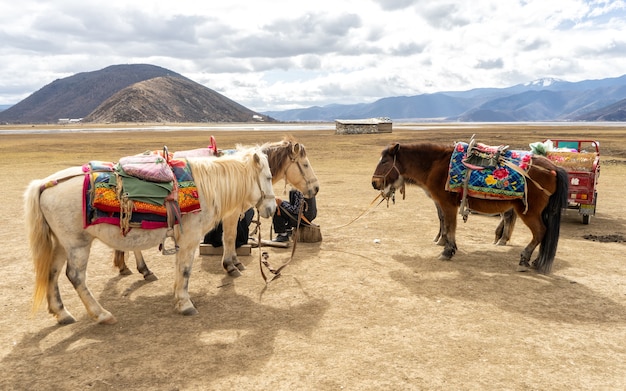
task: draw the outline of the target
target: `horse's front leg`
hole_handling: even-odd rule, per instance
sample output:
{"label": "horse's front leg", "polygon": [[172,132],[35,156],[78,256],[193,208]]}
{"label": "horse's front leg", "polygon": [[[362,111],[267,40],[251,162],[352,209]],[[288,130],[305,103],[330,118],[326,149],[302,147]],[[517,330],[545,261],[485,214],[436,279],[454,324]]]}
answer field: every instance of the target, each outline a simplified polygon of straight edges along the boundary
{"label": "horse's front leg", "polygon": [[113,262],[115,267],[119,268],[119,274],[124,276],[126,275],[130,275],[132,274],[131,270],[127,267],[125,260],[125,252],[120,250],[115,250],[114,253],[114,258]]}
{"label": "horse's front leg", "polygon": [[176,255],[176,271],[174,287],[174,291],[176,302],[175,309],[183,315],[194,315],[198,313],[190,298],[188,290],[190,277],[195,253],[195,245],[188,245],[184,246],[179,242],[180,247],[178,252]]}
{"label": "horse's front leg", "polygon": [[89,246],[75,248],[69,251],[68,256],[68,260],[66,268],[66,275],[76,291],[91,317],[101,324],[113,324],[118,323],[116,319],[109,311],[105,310],[93,296],[86,284],[86,271],[89,254]]}
{"label": "horse's front leg", "polygon": [[453,257],[457,250],[457,247],[455,239],[455,233],[457,225],[457,215],[458,207],[454,204],[440,206],[443,217],[442,237],[445,239],[444,244],[444,249],[438,259],[445,260],[449,260]]}
{"label": "horse's front leg", "polygon": [[438,245],[440,246],[444,246],[447,240],[446,236],[444,234],[444,217],[443,212],[441,208],[437,202],[435,202],[439,223],[439,231],[433,241]]}
{"label": "horse's front leg", "polygon": [[237,228],[240,216],[235,213],[222,220],[223,235],[222,239],[223,245],[223,250],[222,265],[229,275],[233,277],[242,276],[241,271],[245,270],[245,266],[238,259],[236,251],[236,244]]}
{"label": "horse's front leg", "polygon": [[158,279],[149,268],[148,268],[146,263],[141,252],[137,250],[133,252],[135,257],[137,269],[143,276],[143,278],[147,281],[155,281]]}

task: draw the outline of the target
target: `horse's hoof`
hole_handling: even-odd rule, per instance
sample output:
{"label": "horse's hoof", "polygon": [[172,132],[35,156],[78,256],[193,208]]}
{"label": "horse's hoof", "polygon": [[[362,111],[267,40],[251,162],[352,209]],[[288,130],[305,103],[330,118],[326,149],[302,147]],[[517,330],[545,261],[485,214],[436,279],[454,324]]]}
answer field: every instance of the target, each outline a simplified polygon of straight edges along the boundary
{"label": "horse's hoof", "polygon": [[129,268],[125,267],[125,268],[120,270],[119,273],[119,274],[123,276],[127,276],[132,274],[132,272]]}
{"label": "horse's hoof", "polygon": [[238,268],[233,265],[229,265],[228,269],[227,267],[226,270],[228,275],[232,277],[238,277],[242,276],[242,274]]}
{"label": "horse's hoof", "polygon": [[155,274],[151,272],[151,273],[144,276],[144,280],[150,282],[157,281],[158,279],[158,278]]}
{"label": "horse's hoof", "polygon": [[530,270],[531,268],[530,264],[526,261],[520,261],[518,265],[517,270],[519,272],[525,272]]}
{"label": "horse's hoof", "polygon": [[444,254],[441,254],[438,258],[439,260],[446,261],[450,261],[452,257]]}
{"label": "horse's hoof", "polygon": [[244,264],[242,263],[236,263],[235,265],[239,271],[247,270],[246,269],[246,268]]}
{"label": "horse's hoof", "polygon": [[199,313],[197,309],[195,307],[191,307],[181,311],[182,316],[183,315],[186,316],[191,316],[196,315]]}
{"label": "horse's hoof", "polygon": [[117,320],[112,314],[108,313],[100,316],[99,316],[97,321],[99,324],[108,325],[112,325],[117,323]]}
{"label": "horse's hoof", "polygon": [[76,320],[73,316],[69,315],[57,319],[57,323],[60,325],[68,325],[76,322]]}

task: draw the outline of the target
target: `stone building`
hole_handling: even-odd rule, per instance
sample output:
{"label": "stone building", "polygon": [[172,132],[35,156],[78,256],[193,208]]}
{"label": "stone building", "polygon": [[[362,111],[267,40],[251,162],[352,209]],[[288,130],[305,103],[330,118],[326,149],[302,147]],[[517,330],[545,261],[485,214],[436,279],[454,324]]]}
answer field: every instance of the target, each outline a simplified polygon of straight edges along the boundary
{"label": "stone building", "polygon": [[336,125],[336,134],[359,134],[382,133],[392,133],[392,122],[390,118],[382,117],[377,118],[344,120],[339,119],[335,121]]}

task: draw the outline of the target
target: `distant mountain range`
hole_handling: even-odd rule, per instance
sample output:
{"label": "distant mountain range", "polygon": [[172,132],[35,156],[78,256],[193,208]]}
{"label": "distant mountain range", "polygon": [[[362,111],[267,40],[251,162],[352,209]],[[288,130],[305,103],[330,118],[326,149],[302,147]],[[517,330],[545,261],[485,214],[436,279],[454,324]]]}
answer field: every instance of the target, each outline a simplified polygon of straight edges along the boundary
{"label": "distant mountain range", "polygon": [[255,112],[204,86],[169,70],[157,66],[144,64],[132,64],[128,65],[114,65],[97,71],[80,73],[63,79],[58,79],[47,85],[20,102],[0,112],[0,123],[56,123],[60,121],[78,120],[101,123],[112,122],[250,122],[256,120],[271,121],[270,118]]}
{"label": "distant mountain range", "polygon": [[97,71],[81,73],[54,81],[13,106],[0,106],[0,123],[56,123],[60,121],[77,120],[96,123],[137,122],[227,122],[278,121],[291,122],[316,121],[329,122],[338,119],[358,119],[378,117],[387,117],[396,122],[421,121],[494,122],[573,121],[626,121],[626,74],[620,77],[572,82],[548,78],[506,88],[480,88],[469,90],[383,98],[374,102],[347,105],[337,104],[282,111],[255,112],[208,88],[168,69],[146,64],[113,65]]}
{"label": "distant mountain range", "polygon": [[441,92],[429,94],[383,98],[368,104],[341,105],[337,104],[282,111],[267,111],[262,113],[280,121],[332,121],[336,119],[353,119],[377,117],[388,117],[397,122],[410,121],[506,122],[531,121],[626,121],[626,74],[620,77],[572,82],[548,78],[506,88],[481,88],[464,91]]}

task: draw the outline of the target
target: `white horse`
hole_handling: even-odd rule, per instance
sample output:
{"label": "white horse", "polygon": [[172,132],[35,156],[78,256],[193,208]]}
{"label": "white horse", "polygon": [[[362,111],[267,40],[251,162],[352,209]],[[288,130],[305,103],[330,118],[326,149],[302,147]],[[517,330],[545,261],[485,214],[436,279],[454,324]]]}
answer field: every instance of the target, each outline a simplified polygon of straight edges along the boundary
{"label": "white horse", "polygon": [[[262,152],[267,155],[274,185],[283,179],[304,194],[307,199],[316,195],[319,190],[319,181],[308,158],[305,146],[291,137],[286,137],[278,142],[266,143],[261,146]],[[241,214],[235,213],[229,216],[225,216],[222,221],[223,231],[223,250],[222,265],[229,275],[235,277],[240,276],[245,267],[237,257],[235,242],[237,233],[237,225]],[[148,281],[156,280],[156,277],[146,264],[141,251],[134,251],[137,269]],[[114,257],[114,265],[120,270],[120,274],[127,275],[132,274],[125,262],[123,251],[116,251]]]}
{"label": "white horse", "polygon": [[[75,322],[75,318],[64,308],[58,286],[58,278],[63,267],[66,263],[66,274],[89,313],[99,324],[116,324],[116,318],[99,304],[88,288],[86,282],[86,271],[91,245],[96,238],[112,248],[127,251],[143,250],[157,246],[162,243],[167,233],[167,228],[147,229],[133,228],[124,236],[118,226],[107,224],[90,225],[84,229],[82,205],[85,174],[80,167],[72,167],[61,171],[41,180],[32,180],[24,195],[25,216],[36,275],[33,310],[37,311],[45,295],[49,310],[61,325]],[[276,205],[272,184],[272,177],[267,158],[257,146],[231,156],[218,159],[200,157],[187,159],[199,194],[200,211],[183,214],[181,224],[174,227],[174,238],[179,248],[176,254],[176,273],[174,285],[175,309],[184,316],[198,313],[188,294],[188,284],[196,251],[206,232],[213,228],[226,216],[240,213],[255,205],[260,215],[267,218],[273,215]]]}

